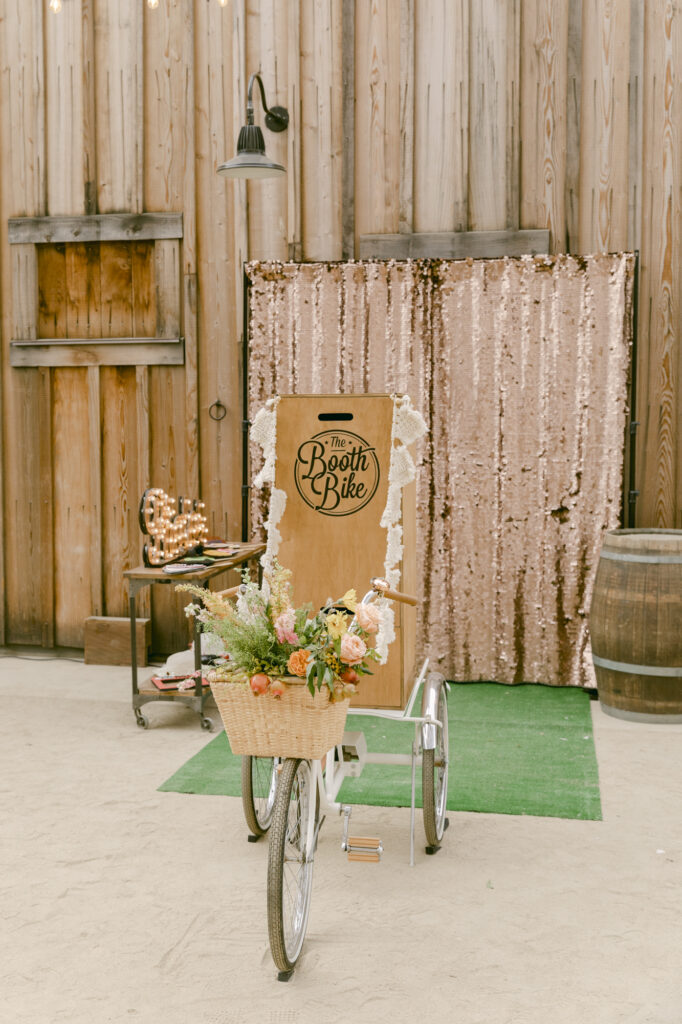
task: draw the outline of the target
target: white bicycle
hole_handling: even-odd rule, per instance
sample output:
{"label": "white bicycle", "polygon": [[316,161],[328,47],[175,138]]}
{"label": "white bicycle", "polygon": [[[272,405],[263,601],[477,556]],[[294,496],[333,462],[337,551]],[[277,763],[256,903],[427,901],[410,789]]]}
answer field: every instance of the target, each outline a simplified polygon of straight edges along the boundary
{"label": "white bicycle", "polygon": [[[368,752],[364,733],[346,731],[341,742],[322,759],[242,757],[242,799],[251,842],[269,833],[267,889],[268,930],[271,952],[281,980],[289,980],[303,948],[311,900],[314,861],[320,829],[327,815],[344,816],[342,847],[351,860],[379,861],[384,848],[378,838],[349,836],[351,806],[336,801],[345,777],[359,777],[365,764],[411,765],[410,864],[414,866],[416,769],[421,764],[424,826],[427,853],[432,854],[438,851],[449,823],[446,815],[448,752],[447,684],[441,675],[428,672],[428,659],[416,678],[404,711],[352,708],[352,714],[380,717],[414,725],[411,753]],[[363,604],[381,597],[416,605],[417,598],[389,589],[385,581],[375,578]],[[420,716],[412,713],[420,688],[422,692]]]}

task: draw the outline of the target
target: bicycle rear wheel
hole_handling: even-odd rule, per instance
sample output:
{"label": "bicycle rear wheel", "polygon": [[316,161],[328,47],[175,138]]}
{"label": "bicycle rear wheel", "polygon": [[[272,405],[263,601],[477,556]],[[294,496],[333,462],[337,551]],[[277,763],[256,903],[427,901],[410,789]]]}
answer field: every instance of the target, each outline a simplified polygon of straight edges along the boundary
{"label": "bicycle rear wheel", "polygon": [[274,806],[277,776],[275,765],[276,759],[269,757],[255,757],[246,755],[242,757],[241,791],[244,815],[248,827],[253,835],[257,837],[265,835],[270,827]]}
{"label": "bicycle rear wheel", "polygon": [[268,928],[271,951],[275,964],[280,972],[288,973],[292,971],[301,951],[306,932],[312,887],[314,847],[315,843],[316,795],[310,761],[290,758],[285,760],[278,781],[270,833],[268,868],[267,897]]}
{"label": "bicycle rear wheel", "polygon": [[441,683],[438,697],[437,714],[442,726],[437,727],[436,748],[422,751],[422,780],[424,829],[428,846],[426,852],[435,852],[441,842],[445,828],[448,773],[448,725],[447,694],[445,684]]}

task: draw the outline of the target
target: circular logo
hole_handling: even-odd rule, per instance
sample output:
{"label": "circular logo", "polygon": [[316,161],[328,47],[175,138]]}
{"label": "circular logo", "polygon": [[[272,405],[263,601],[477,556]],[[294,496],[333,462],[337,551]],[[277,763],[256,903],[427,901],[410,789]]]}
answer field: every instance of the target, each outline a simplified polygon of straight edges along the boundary
{"label": "circular logo", "polygon": [[353,514],[368,504],[376,491],[380,479],[379,464],[374,448],[359,436],[346,430],[335,429],[322,432],[301,443],[297,452],[294,471],[296,487],[302,498],[309,507],[325,515],[342,516]]}

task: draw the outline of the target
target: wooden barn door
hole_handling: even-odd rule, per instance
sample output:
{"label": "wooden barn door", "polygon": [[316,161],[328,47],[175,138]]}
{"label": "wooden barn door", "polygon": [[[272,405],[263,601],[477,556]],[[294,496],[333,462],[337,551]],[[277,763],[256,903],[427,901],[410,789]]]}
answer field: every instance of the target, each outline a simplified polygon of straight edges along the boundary
{"label": "wooden barn door", "polygon": [[[170,5],[154,13],[138,0],[121,0],[116,4],[74,0],[55,18],[39,0],[28,0],[20,17],[5,18],[2,34],[3,93],[1,127],[3,152],[11,154],[2,185],[2,292],[5,417],[5,643],[82,647],[84,619],[91,615],[124,615],[128,606],[122,571],[140,561],[141,543],[136,511],[141,493],[151,482],[175,494],[198,494],[193,57],[193,16],[191,5]],[[163,593],[154,601],[155,647],[174,650],[187,643],[174,596]]]}

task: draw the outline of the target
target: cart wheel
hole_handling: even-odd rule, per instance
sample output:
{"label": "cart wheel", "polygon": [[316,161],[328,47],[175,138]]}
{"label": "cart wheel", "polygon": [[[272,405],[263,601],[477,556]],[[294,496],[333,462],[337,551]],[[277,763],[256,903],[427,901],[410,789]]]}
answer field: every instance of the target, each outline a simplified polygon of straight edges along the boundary
{"label": "cart wheel", "polygon": [[149,721],[145,715],[138,711],[136,711],[136,722],[139,727],[145,729],[149,729]]}
{"label": "cart wheel", "polygon": [[448,739],[447,694],[445,685],[441,683],[438,700],[438,719],[444,724],[437,728],[436,749],[422,751],[422,779],[424,828],[427,842],[427,852],[433,853],[440,845],[446,825],[446,811],[448,772]]}
{"label": "cart wheel", "polygon": [[258,837],[265,835],[270,827],[273,812],[278,774],[275,767],[279,760],[269,757],[242,756],[241,791],[244,815],[249,829],[253,836]]}
{"label": "cart wheel", "polygon": [[284,763],[277,785],[269,845],[267,896],[268,928],[272,956],[280,974],[291,973],[300,954],[306,931],[312,887],[316,803],[310,761],[288,757]]}
{"label": "cart wheel", "polygon": [[214,728],[213,722],[211,718],[206,716],[201,716],[201,728],[210,732],[212,732]]}

